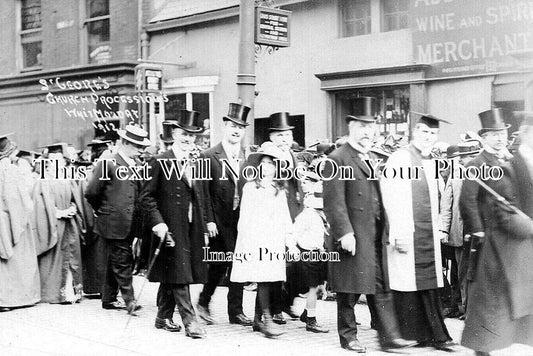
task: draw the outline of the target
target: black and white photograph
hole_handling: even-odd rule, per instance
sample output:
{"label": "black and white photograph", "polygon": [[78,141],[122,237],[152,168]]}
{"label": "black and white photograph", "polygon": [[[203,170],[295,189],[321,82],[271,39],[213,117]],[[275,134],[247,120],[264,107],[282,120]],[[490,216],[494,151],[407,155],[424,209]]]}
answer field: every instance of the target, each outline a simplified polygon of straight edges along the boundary
{"label": "black and white photograph", "polygon": [[533,356],[533,0],[0,0],[0,356],[171,355],[384,355]]}

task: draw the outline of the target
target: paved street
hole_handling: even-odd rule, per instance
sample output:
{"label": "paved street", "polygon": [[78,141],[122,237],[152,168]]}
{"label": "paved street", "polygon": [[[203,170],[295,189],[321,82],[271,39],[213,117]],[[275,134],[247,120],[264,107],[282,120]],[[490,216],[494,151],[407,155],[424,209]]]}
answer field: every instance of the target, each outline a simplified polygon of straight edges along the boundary
{"label": "paved street", "polygon": [[[14,310],[10,312],[0,313],[0,355],[177,355],[186,353],[190,355],[237,355],[246,354],[250,355],[272,353],[279,355],[341,355],[350,353],[340,348],[336,331],[336,306],[334,302],[318,302],[318,321],[330,328],[329,334],[313,334],[305,331],[304,324],[299,321],[289,321],[285,328],[287,332],[278,339],[268,339],[248,328],[228,324],[225,309],[226,288],[217,288],[211,308],[218,325],[207,326],[208,337],[203,340],[195,340],[185,337],[184,332],[171,333],[158,330],[152,327],[156,310],[154,302],[158,284],[148,283],[139,301],[143,306],[140,316],[132,319],[127,329],[125,327],[127,316],[125,312],[101,309],[99,300],[84,299],[79,305],[60,305],[40,304],[33,307]],[[379,351],[375,332],[369,328],[370,317],[366,305],[359,304],[356,308],[356,314],[362,325],[360,329],[360,341],[367,346],[369,355],[386,355]],[[518,345],[494,355],[533,355],[533,349]],[[447,319],[447,324],[454,340],[459,341],[463,322],[453,319]],[[446,355],[446,352],[437,352],[429,348],[411,348],[402,353],[413,355]],[[252,317],[255,292],[244,291],[245,313]],[[197,300],[201,286],[192,286],[193,301]],[[303,310],[305,300],[297,299],[297,310]],[[135,284],[137,293],[142,282],[141,277],[135,277]],[[458,355],[474,355],[470,350],[463,349]],[[179,316],[175,315],[175,321],[179,320]]]}

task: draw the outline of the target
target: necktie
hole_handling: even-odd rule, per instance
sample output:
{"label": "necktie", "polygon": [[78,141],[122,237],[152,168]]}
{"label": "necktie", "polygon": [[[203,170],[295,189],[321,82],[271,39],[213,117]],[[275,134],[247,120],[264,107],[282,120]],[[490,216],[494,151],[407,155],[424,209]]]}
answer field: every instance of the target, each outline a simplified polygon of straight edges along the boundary
{"label": "necktie", "polygon": [[[233,210],[237,209],[240,203],[240,198],[238,190],[238,179],[236,179],[234,183],[234,189],[233,206]],[[238,175],[239,173],[239,165],[236,159],[239,158],[235,155],[233,155],[232,161],[231,163]]]}

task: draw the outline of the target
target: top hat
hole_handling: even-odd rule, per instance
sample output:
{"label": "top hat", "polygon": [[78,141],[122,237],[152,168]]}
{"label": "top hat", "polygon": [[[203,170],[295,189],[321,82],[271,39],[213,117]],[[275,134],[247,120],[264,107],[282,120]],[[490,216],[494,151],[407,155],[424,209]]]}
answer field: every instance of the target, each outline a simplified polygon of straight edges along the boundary
{"label": "top hat", "polygon": [[347,122],[354,120],[366,122],[375,122],[376,118],[375,114],[377,111],[377,103],[376,98],[372,97],[359,97],[354,99],[351,103],[350,114],[345,117]]}
{"label": "top hat", "polygon": [[499,108],[495,108],[479,113],[478,115],[480,119],[482,128],[478,132],[479,135],[483,135],[485,133],[489,131],[493,131],[506,130],[512,125],[507,122],[511,122],[513,114],[512,111]]}
{"label": "top hat", "polygon": [[259,164],[263,156],[268,156],[273,159],[277,159],[279,160],[283,159],[283,153],[280,148],[279,148],[269,141],[262,144],[257,151],[250,153],[247,159],[247,165],[257,167]]}
{"label": "top hat", "polygon": [[230,103],[228,113],[223,119],[225,121],[229,120],[239,125],[246,126],[250,124],[246,122],[248,114],[252,108],[236,103]]}
{"label": "top hat", "polygon": [[125,140],[138,145],[143,146],[150,146],[150,142],[148,138],[148,134],[145,130],[140,127],[132,125],[127,125],[125,129],[118,131],[118,135]]}
{"label": "top hat", "polygon": [[181,109],[179,115],[175,120],[174,118],[165,120],[163,124],[169,125],[180,128],[189,133],[202,133],[204,130],[203,123],[200,117],[200,112],[196,111]]}
{"label": "top hat", "polygon": [[268,130],[271,131],[283,131],[295,129],[293,128],[295,127],[290,125],[290,114],[287,112],[279,112],[271,115],[270,114],[269,121],[269,125]]}
{"label": "top hat", "polygon": [[161,135],[160,133],[160,138],[163,143],[167,144],[171,144],[175,141],[174,140],[172,137],[172,126],[168,124],[164,124],[164,121],[163,124],[163,129]]}

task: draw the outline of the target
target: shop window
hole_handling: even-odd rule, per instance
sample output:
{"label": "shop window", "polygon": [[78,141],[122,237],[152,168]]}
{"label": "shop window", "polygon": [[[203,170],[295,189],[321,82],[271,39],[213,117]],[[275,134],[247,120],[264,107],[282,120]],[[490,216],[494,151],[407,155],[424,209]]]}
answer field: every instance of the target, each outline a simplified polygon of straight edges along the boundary
{"label": "shop window", "polygon": [[22,65],[23,69],[40,69],[42,65],[42,35],[41,12],[41,0],[21,0],[21,35],[22,57]]}
{"label": "shop window", "polygon": [[84,22],[87,29],[88,59],[88,63],[108,63],[111,59],[110,32],[110,23],[109,0],[86,0],[86,18]]}
{"label": "shop window", "polygon": [[344,118],[351,113],[354,98],[365,96],[375,97],[377,100],[377,121],[379,132],[378,141],[383,140],[390,135],[398,135],[403,136],[407,141],[409,133],[409,117],[410,103],[409,86],[400,86],[396,87],[368,88],[340,91],[335,94],[335,122],[333,126],[334,132],[334,139],[348,135],[348,129]]}
{"label": "shop window", "polygon": [[393,31],[403,29],[407,29],[409,26],[409,0],[383,0],[383,31]]}
{"label": "shop window", "polygon": [[370,0],[342,0],[341,3],[342,32],[342,37],[349,37],[369,34],[371,31],[371,4]]}
{"label": "shop window", "polygon": [[[269,121],[269,117],[264,118],[256,118],[254,121],[254,140],[256,145],[260,145],[264,142],[269,140],[269,134],[268,130],[270,119]],[[305,145],[305,115],[290,115],[290,124],[294,126],[293,133],[293,139],[301,146]]]}

